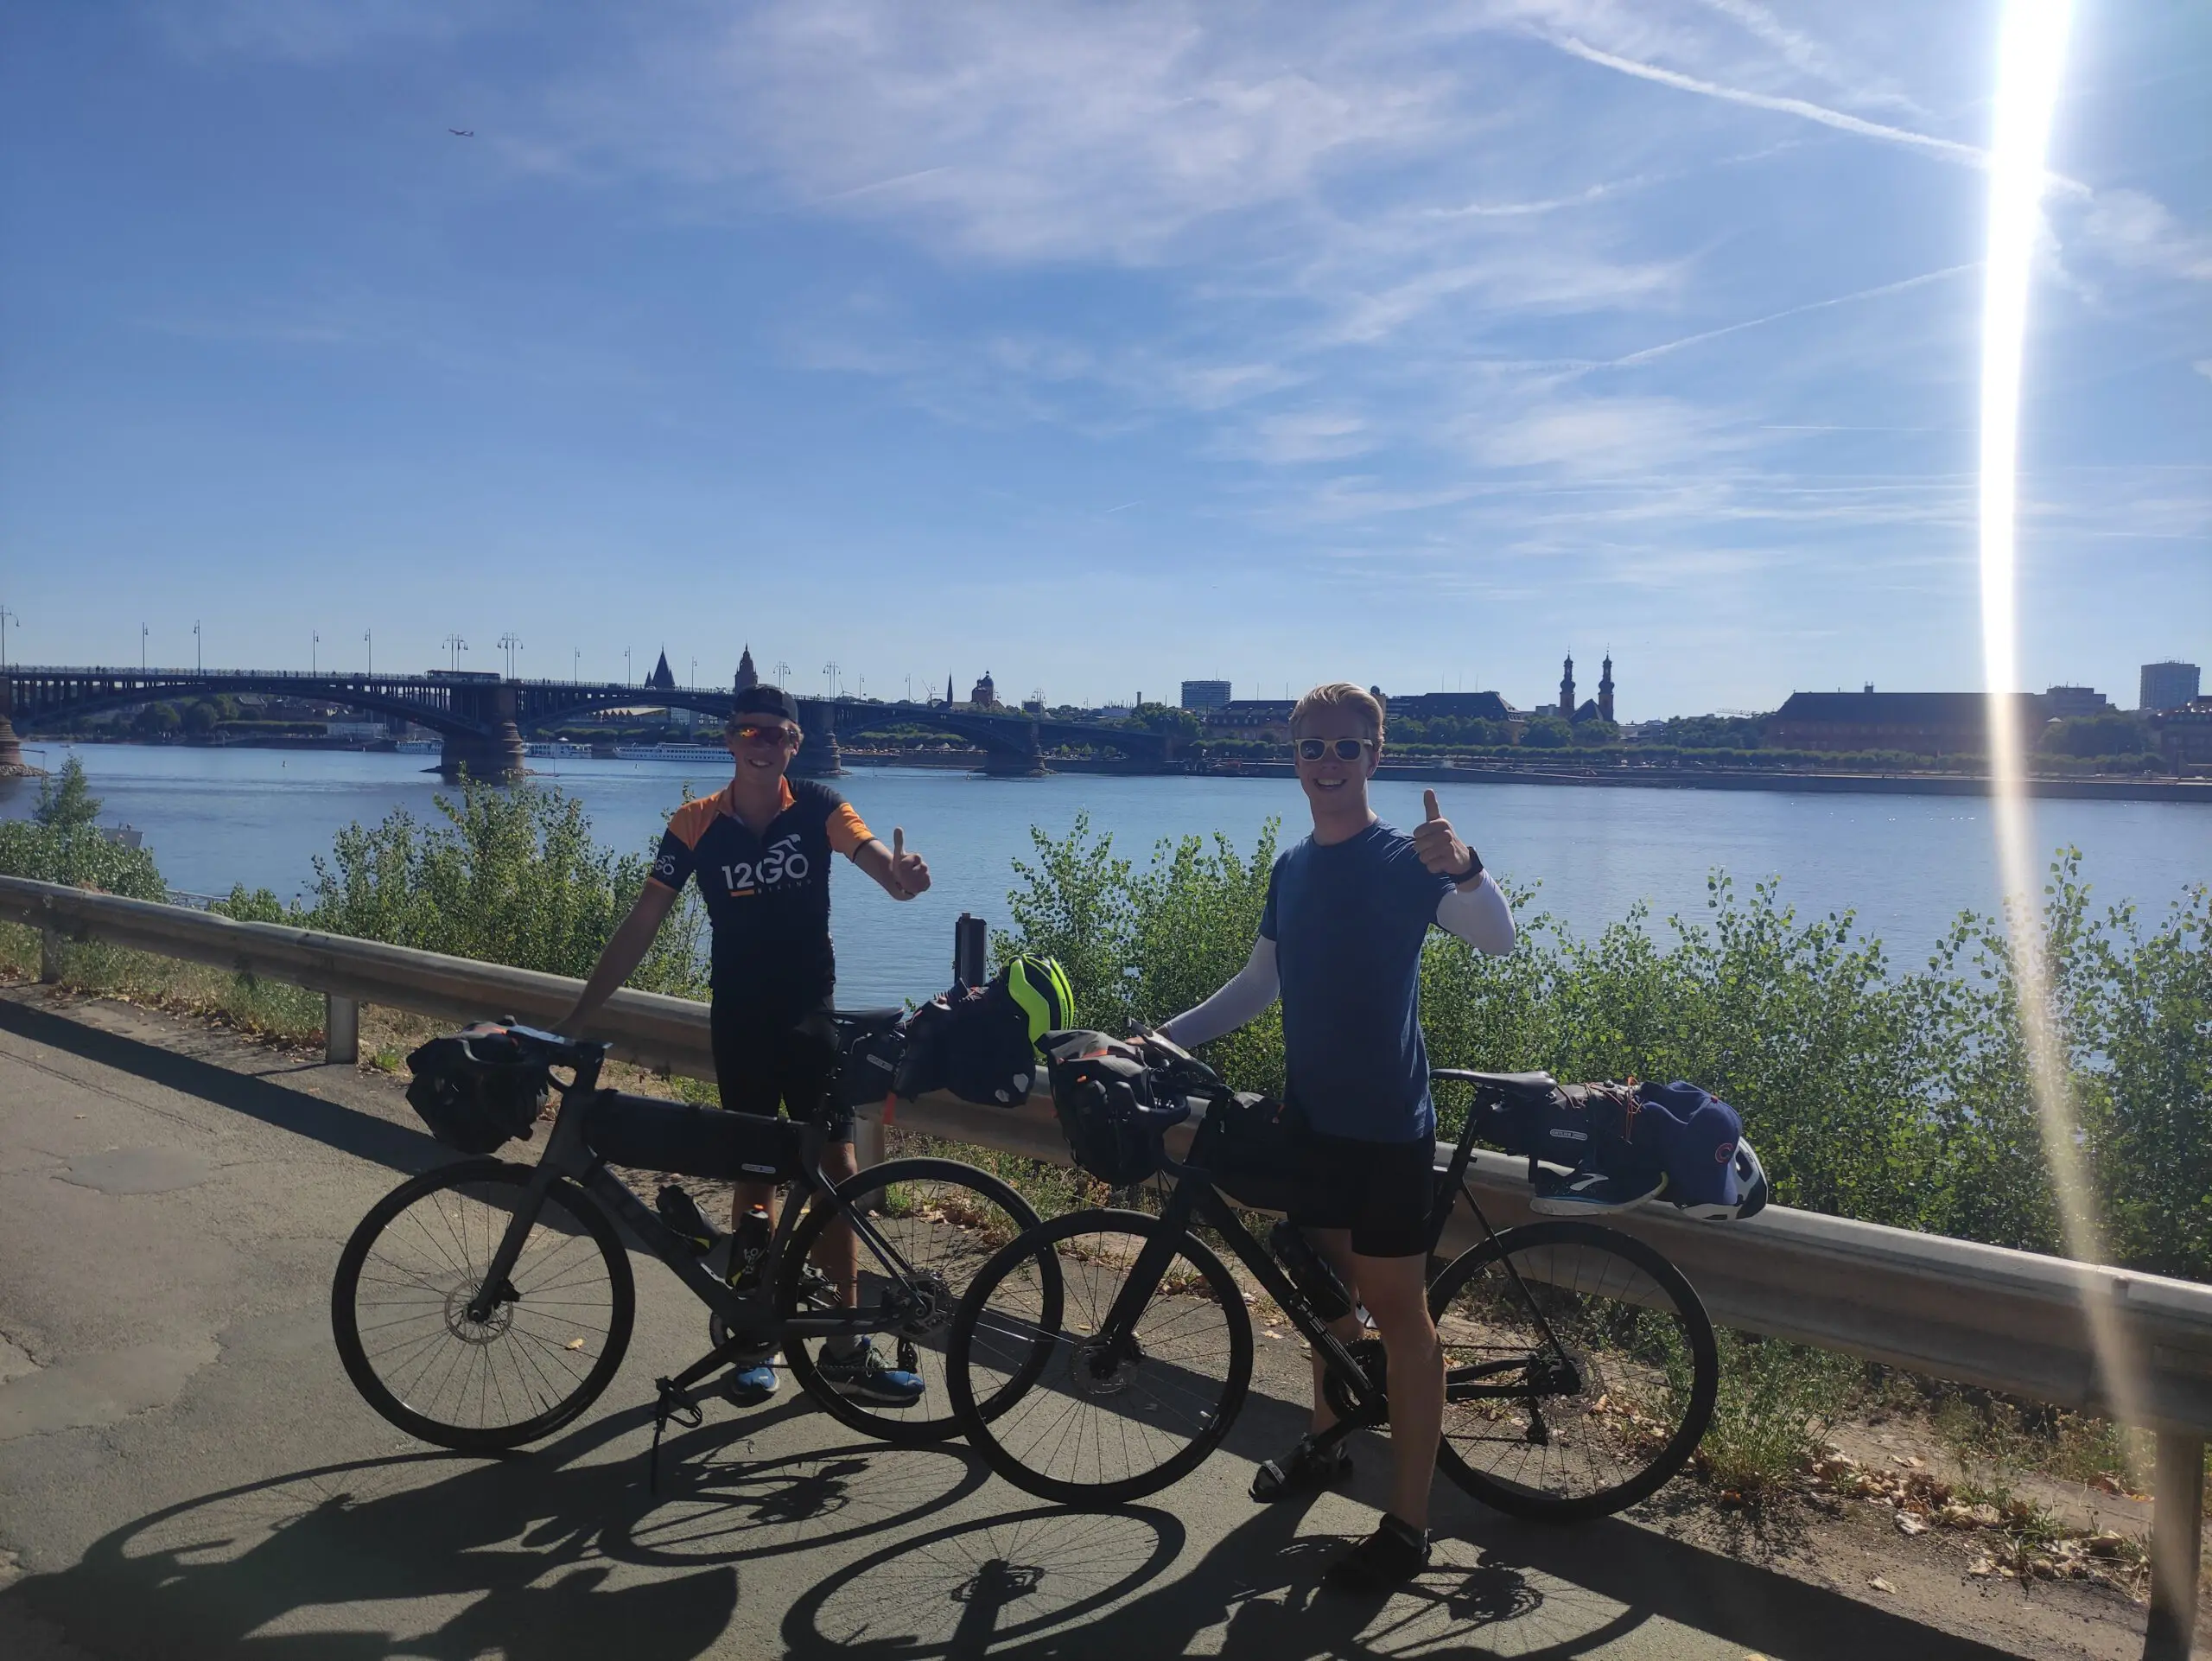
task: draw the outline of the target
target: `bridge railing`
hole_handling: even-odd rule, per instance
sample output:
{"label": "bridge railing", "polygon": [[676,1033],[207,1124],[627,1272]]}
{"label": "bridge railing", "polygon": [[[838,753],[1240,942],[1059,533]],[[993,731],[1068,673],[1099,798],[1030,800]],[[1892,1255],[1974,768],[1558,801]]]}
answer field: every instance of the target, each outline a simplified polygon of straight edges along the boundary
{"label": "bridge railing", "polygon": [[[2212,1431],[2212,1287],[1777,1206],[1741,1225],[1699,1224],[1650,1208],[1612,1219],[1681,1266],[1718,1323],[2067,1407],[2112,1414],[2117,1406],[2107,1367],[2125,1369],[2136,1418],[2157,1434],[2153,1611],[2145,1657],[2187,1657],[2194,1623],[2206,1435]],[[62,942],[95,940],[299,985],[327,995],[326,1053],[331,1061],[355,1060],[359,1008],[372,1003],[456,1021],[505,1015],[549,1024],[568,1013],[582,983],[562,977],[10,877],[0,877],[0,920],[40,929],[43,977],[58,979]],[[594,1024],[621,1058],[693,1078],[715,1077],[706,1005],[625,989],[613,996]],[[940,1092],[895,1110],[903,1128],[1064,1165],[1067,1151],[1046,1097],[1013,1109],[978,1106]],[[1470,1179],[1495,1222],[1528,1221],[1523,1162],[1478,1152]],[[2121,1355],[2101,1359],[2091,1338],[2093,1309],[2120,1338]],[[1446,1231],[1446,1250],[1462,1250],[1480,1237],[1463,1211]],[[881,1157],[880,1112],[866,1114],[861,1157]]]}

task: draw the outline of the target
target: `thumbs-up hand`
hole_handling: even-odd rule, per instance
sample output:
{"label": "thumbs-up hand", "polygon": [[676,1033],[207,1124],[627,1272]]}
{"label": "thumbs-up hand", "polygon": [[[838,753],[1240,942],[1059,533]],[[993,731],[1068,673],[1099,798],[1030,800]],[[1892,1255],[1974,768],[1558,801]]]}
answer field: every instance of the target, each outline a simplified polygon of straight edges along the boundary
{"label": "thumbs-up hand", "polygon": [[891,890],[898,899],[910,899],[928,889],[931,880],[928,867],[919,854],[911,854],[905,851],[903,827],[894,827],[891,853],[890,875],[892,878]]}
{"label": "thumbs-up hand", "polygon": [[1474,856],[1443,815],[1434,790],[1424,791],[1425,821],[1413,831],[1413,841],[1426,869],[1461,881],[1478,867]]}

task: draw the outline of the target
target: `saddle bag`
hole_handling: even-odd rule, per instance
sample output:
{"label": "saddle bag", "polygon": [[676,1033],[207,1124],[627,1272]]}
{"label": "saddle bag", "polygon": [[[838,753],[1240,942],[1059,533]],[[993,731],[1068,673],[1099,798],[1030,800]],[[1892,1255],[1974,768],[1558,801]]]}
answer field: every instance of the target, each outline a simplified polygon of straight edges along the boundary
{"label": "saddle bag", "polygon": [[837,1092],[840,1104],[847,1107],[879,1106],[894,1090],[897,1073],[909,1044],[902,1024],[872,1029],[840,1028],[841,1050]]}

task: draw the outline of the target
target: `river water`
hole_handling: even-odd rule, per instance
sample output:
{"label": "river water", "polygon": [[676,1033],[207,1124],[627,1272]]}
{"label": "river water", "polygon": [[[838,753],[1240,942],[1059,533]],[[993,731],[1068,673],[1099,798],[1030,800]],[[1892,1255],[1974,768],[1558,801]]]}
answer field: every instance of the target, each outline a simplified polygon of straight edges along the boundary
{"label": "river water", "polygon": [[[1772,875],[1802,916],[1853,907],[1903,965],[1916,964],[1961,908],[1993,909],[1999,899],[1989,810],[1979,799],[1565,787],[1500,783],[1440,786],[1443,811],[1508,881],[1538,887],[1534,906],[1588,933],[1648,901],[1656,916],[1703,913],[1708,869],[1724,868],[1743,887]],[[1004,925],[1014,861],[1029,852],[1032,825],[1058,836],[1084,811],[1122,854],[1144,856],[1159,839],[1221,831],[1248,850],[1269,815],[1294,837],[1306,829],[1303,801],[1293,780],[1073,775],[1004,780],[935,769],[854,769],[838,784],[886,841],[896,824],[933,868],[934,888],[903,905],[842,865],[832,892],[843,1002],[890,1002],[939,990],[949,976],[953,919],[964,909]],[[137,826],[173,888],[224,893],[236,881],[296,895],[340,828],[402,808],[429,819],[442,786],[420,755],[95,745],[27,747],[27,758],[52,769],[75,753],[105,804],[101,822]],[[2202,808],[2168,803],[2041,801],[2032,806],[2039,847],[2079,846],[2097,901],[2132,900],[2154,913],[2212,869],[2212,821]],[[646,850],[685,786],[706,795],[728,780],[728,766],[565,759],[535,762],[544,778],[583,800],[600,840],[624,850]],[[1421,786],[1384,782],[1374,791],[1378,812],[1402,825],[1421,818]],[[35,784],[0,781],[0,818],[29,813]]]}

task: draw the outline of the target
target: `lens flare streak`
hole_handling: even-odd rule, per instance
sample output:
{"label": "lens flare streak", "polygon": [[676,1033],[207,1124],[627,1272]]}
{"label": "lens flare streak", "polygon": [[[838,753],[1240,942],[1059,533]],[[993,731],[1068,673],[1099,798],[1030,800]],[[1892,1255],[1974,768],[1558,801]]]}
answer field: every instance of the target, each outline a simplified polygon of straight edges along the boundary
{"label": "lens flare streak", "polygon": [[[2105,1260],[2094,1199],[2082,1172],[2064,1039],[2051,1004],[2039,912],[2031,901],[2039,889],[2025,785],[2023,735],[2012,697],[2018,690],[2016,526],[2021,391],[2031,268],[2041,226],[2040,200],[2046,185],[2045,156],[2069,27],[2070,0],[2011,0],[2003,17],[1990,164],[1980,395],[1980,575],[1993,810],[2003,891],[2007,896],[2017,995],[2043,1140],[2069,1256],[2087,1265]],[[2140,1393],[2104,1276],[2082,1274],[2082,1300],[2106,1403],[2122,1422],[2140,1423]]]}

